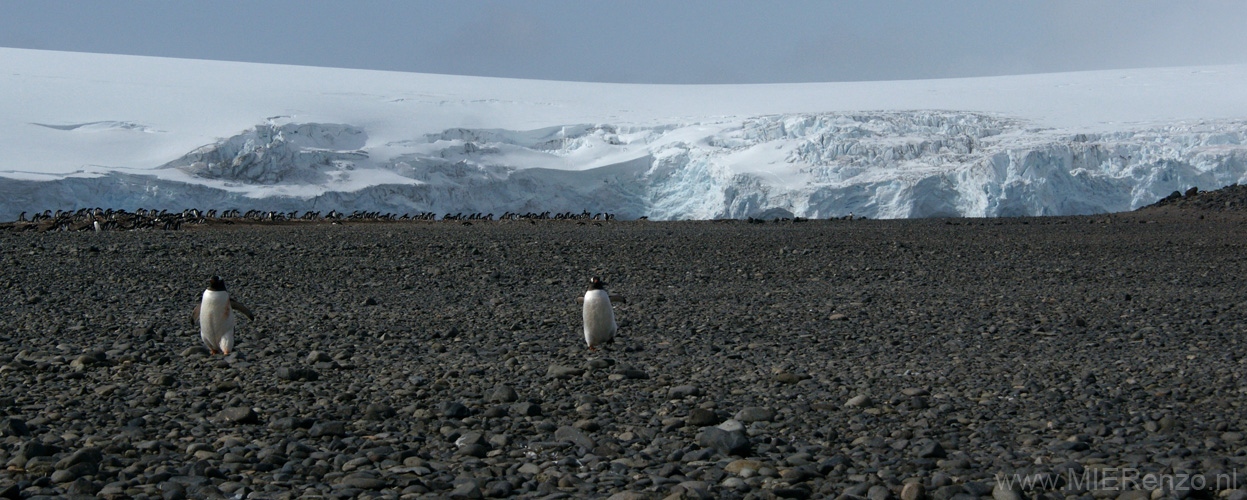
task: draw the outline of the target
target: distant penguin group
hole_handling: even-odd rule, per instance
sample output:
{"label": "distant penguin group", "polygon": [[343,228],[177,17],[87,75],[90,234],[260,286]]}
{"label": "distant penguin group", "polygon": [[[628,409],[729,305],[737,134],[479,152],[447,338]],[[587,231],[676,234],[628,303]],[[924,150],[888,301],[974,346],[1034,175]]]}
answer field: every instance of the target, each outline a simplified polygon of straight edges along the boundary
{"label": "distant penguin group", "polygon": [[218,276],[211,276],[208,287],[204,292],[200,304],[195,307],[191,319],[193,324],[197,323],[201,330],[201,338],[213,356],[218,353],[228,355],[232,351],[234,342],[234,331],[237,321],[234,311],[242,313],[250,320],[254,321],[254,315],[248,308],[230,296],[225,287],[223,279]]}
{"label": "distant penguin group", "polygon": [[[583,304],[584,337],[589,350],[594,351],[599,346],[613,342],[617,329],[612,303],[612,298],[605,290],[606,283],[599,278],[593,276],[590,280],[589,288],[583,297],[578,297],[577,301]],[[626,302],[625,297],[615,297],[614,300],[621,302]]]}

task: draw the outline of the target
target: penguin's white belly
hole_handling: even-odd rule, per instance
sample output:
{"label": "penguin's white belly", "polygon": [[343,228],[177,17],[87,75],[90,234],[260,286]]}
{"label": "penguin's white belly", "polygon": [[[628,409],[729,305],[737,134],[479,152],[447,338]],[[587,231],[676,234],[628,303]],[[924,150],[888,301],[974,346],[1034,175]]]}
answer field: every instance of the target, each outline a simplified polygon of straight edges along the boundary
{"label": "penguin's white belly", "polygon": [[608,294],[603,290],[590,290],[585,294],[583,306],[584,333],[586,342],[589,347],[595,347],[610,341],[615,335],[617,328]]}
{"label": "penguin's white belly", "polygon": [[218,291],[206,290],[201,303],[200,314],[201,338],[210,349],[228,352],[232,347],[233,334],[236,323],[236,318],[230,306],[229,295],[227,291]]}

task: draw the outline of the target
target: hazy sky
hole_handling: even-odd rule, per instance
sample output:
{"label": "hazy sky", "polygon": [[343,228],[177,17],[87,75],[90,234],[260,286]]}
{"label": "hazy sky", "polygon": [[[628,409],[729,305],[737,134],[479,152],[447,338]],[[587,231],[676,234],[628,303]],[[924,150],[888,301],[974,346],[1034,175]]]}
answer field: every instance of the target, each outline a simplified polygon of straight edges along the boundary
{"label": "hazy sky", "polygon": [[1121,0],[1039,1],[678,1],[342,1],[268,0],[210,1],[55,1],[0,0],[0,46],[12,47],[504,77],[640,83],[757,83],[937,78],[1119,68],[1247,63],[1247,2]]}

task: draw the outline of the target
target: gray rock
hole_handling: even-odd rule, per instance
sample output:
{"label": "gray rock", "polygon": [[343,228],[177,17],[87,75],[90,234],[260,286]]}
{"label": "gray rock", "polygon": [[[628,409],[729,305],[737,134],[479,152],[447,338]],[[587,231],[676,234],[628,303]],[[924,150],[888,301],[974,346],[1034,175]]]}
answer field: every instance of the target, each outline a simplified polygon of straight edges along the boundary
{"label": "gray rock", "polygon": [[607,500],[653,500],[657,498],[656,495],[648,492],[634,491],[621,491],[613,494],[609,497],[607,497]]}
{"label": "gray rock", "polygon": [[455,445],[461,447],[474,444],[479,444],[485,441],[482,433],[474,431],[468,431],[459,436],[455,441]]}
{"label": "gray rock", "polygon": [[44,457],[52,456],[56,452],[55,448],[38,440],[31,440],[23,443],[17,448],[15,455],[27,458]]}
{"label": "gray rock", "polygon": [[345,423],[340,421],[329,421],[325,422],[318,422],[312,425],[307,434],[313,438],[328,437],[341,437],[347,434]]}
{"label": "gray rock", "polygon": [[507,498],[511,496],[514,488],[510,481],[501,480],[491,482],[488,486],[488,488],[483,491],[483,495],[488,498]]}
{"label": "gray rock", "polygon": [[452,499],[480,499],[484,497],[478,484],[474,481],[464,481],[454,486],[454,488],[446,495]]}
{"label": "gray rock", "polygon": [[372,403],[367,406],[364,412],[364,419],[372,421],[384,421],[396,416],[396,411],[388,405],[380,403]]}
{"label": "gray rock", "polygon": [[92,357],[83,355],[84,356],[79,356],[69,363],[70,368],[76,371],[82,371],[91,366],[97,365],[97,361]]}
{"label": "gray rock", "polygon": [[1172,429],[1179,424],[1177,419],[1171,416],[1167,415],[1157,421],[1160,430],[1167,431]]}
{"label": "gray rock", "polygon": [[1062,441],[1051,446],[1051,449],[1058,451],[1085,451],[1091,448],[1089,444],[1081,441]]}
{"label": "gray rock", "polygon": [[468,456],[478,458],[483,458],[487,457],[490,450],[490,448],[484,444],[479,443],[475,444],[470,444],[459,448],[456,454],[460,456]]}
{"label": "gray rock", "polygon": [[925,488],[921,482],[909,482],[904,485],[901,490],[900,497],[901,500],[926,500],[926,493]]}
{"label": "gray rock", "polygon": [[507,385],[500,385],[489,392],[487,400],[491,402],[500,403],[509,403],[519,401],[519,396],[515,389]]}
{"label": "gray rock", "polygon": [[774,381],[785,384],[795,384],[812,377],[807,375],[795,374],[787,372],[782,372],[774,375]]}
{"label": "gray rock", "polygon": [[718,424],[720,420],[717,414],[712,410],[701,408],[695,408],[690,411],[687,419],[686,420],[689,425],[700,427]]}
{"label": "gray rock", "polygon": [[807,489],[799,487],[780,487],[770,491],[778,498],[804,500],[812,497],[812,492]]}
{"label": "gray rock", "polygon": [[549,366],[546,376],[559,379],[566,379],[574,377],[578,377],[584,374],[584,370],[582,369],[553,364]]}
{"label": "gray rock", "polygon": [[615,361],[611,359],[603,358],[597,358],[589,360],[585,363],[586,368],[593,370],[598,370],[608,368],[615,365]]}
{"label": "gray rock", "polygon": [[513,405],[512,408],[515,413],[521,416],[541,416],[543,413],[540,405],[529,402],[520,402]]}
{"label": "gray rock", "polygon": [[[108,483],[97,494],[98,496],[109,500],[117,500],[126,497],[125,493],[126,483],[123,481]],[[0,498],[8,498],[1,494],[0,493]]]}
{"label": "gray rock", "polygon": [[55,464],[55,468],[59,470],[67,469],[73,466],[81,464],[98,465],[103,459],[103,452],[98,448],[91,447],[77,450],[69,456],[62,459]]}
{"label": "gray rock", "polygon": [[277,370],[276,375],[279,379],[291,381],[315,381],[319,379],[319,372],[310,368],[301,368],[281,367]]}
{"label": "gray rock", "polygon": [[216,415],[216,419],[221,422],[236,424],[253,424],[258,422],[258,415],[251,407],[230,407],[222,410]]}
{"label": "gray rock", "polygon": [[271,422],[267,425],[272,429],[282,431],[287,431],[295,429],[309,429],[317,422],[312,418],[282,417]]}
{"label": "gray rock", "polygon": [[893,500],[893,495],[890,489],[882,485],[873,485],[868,491],[866,496],[868,500]]}
{"label": "gray rock", "polygon": [[49,477],[53,484],[61,484],[70,482],[76,480],[79,476],[74,471],[68,470],[57,470]]}
{"label": "gray rock", "polygon": [[950,500],[958,495],[965,495],[964,491],[960,485],[952,484],[935,488],[930,494],[930,498],[933,500]]}
{"label": "gray rock", "polygon": [[774,419],[776,412],[770,408],[758,407],[746,407],[738,412],[735,416],[735,419],[748,423],[763,421],[770,421]]}
{"label": "gray rock", "polygon": [[649,375],[644,371],[633,368],[624,368],[617,370],[616,374],[621,376],[625,379],[633,380],[648,379]]}
{"label": "gray rock", "polygon": [[795,467],[781,471],[780,474],[780,478],[784,481],[790,484],[796,484],[804,482],[817,477],[821,477],[821,475],[808,467]]}
{"label": "gray rock", "polygon": [[185,358],[198,357],[205,357],[209,356],[210,352],[205,346],[201,345],[197,345],[188,348],[182,351],[180,355]]}
{"label": "gray rock", "polygon": [[1023,500],[1020,489],[1015,485],[1010,487],[1003,481],[996,483],[991,492],[993,500]]}
{"label": "gray rock", "polygon": [[702,394],[698,387],[690,385],[681,385],[673,387],[668,390],[668,398],[673,400],[678,399],[683,399],[689,397],[698,396]]}
{"label": "gray rock", "polygon": [[186,487],[180,483],[172,481],[165,481],[159,484],[159,489],[162,493],[162,498],[165,500],[185,500],[187,497]]}
{"label": "gray rock", "polygon": [[463,404],[456,402],[447,402],[442,404],[441,411],[442,417],[460,419],[470,416],[470,410]]}
{"label": "gray rock", "polygon": [[341,484],[356,488],[368,490],[378,490],[383,489],[389,486],[388,482],[382,479],[377,478],[369,474],[353,474],[341,480]]}
{"label": "gray rock", "polygon": [[869,395],[862,394],[854,397],[848,400],[845,404],[846,407],[869,407],[873,402]]}
{"label": "gray rock", "polygon": [[13,436],[17,437],[30,435],[30,431],[25,421],[11,417],[0,420],[0,437],[8,437]]}
{"label": "gray rock", "polygon": [[745,456],[751,450],[751,442],[743,430],[727,431],[717,427],[705,427],[697,434],[697,444],[702,447],[714,449],[726,455],[736,455]]}
{"label": "gray rock", "polygon": [[584,447],[586,449],[592,450],[595,445],[594,441],[584,431],[572,426],[561,426],[555,431],[554,438],[559,441],[570,442],[578,446]]}
{"label": "gray rock", "polygon": [[983,482],[969,481],[962,485],[963,490],[972,496],[979,497],[986,496],[993,493],[994,487]]}
{"label": "gray rock", "polygon": [[744,423],[734,419],[730,419],[721,423],[716,427],[722,430],[732,432],[743,432],[745,428]]}
{"label": "gray rock", "polygon": [[937,440],[926,440],[917,446],[916,453],[919,458],[944,458],[948,455],[945,450]]}

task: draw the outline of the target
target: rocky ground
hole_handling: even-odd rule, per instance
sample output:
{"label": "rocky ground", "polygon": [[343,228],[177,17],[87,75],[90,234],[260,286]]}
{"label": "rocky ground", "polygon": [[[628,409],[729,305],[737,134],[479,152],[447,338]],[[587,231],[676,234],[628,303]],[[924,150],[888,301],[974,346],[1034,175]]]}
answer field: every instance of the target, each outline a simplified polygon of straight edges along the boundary
{"label": "rocky ground", "polygon": [[1158,208],[1205,212],[1239,212],[1247,210],[1247,187],[1235,184],[1212,191],[1200,191],[1196,188],[1191,188],[1184,192],[1175,191],[1168,196],[1141,210],[1146,211],[1153,211]]}
{"label": "rocky ground", "polygon": [[[71,497],[138,498],[665,498],[816,498],[929,500],[1244,497],[1243,483],[1215,483],[1218,474],[1236,474],[1247,462],[1247,286],[1247,217],[1143,211],[1131,214],[1044,219],[766,222],[614,222],[554,221],[243,225],[174,231],[0,232],[0,498]],[[214,273],[258,316],[239,327],[237,352],[227,357],[208,356],[188,315]],[[616,306],[621,338],[604,352],[584,348],[576,302],[590,276],[601,276],[629,302]],[[1087,485],[1085,480],[1129,473],[1170,482]],[[1013,476],[1046,481],[1037,485],[1006,484]]]}

